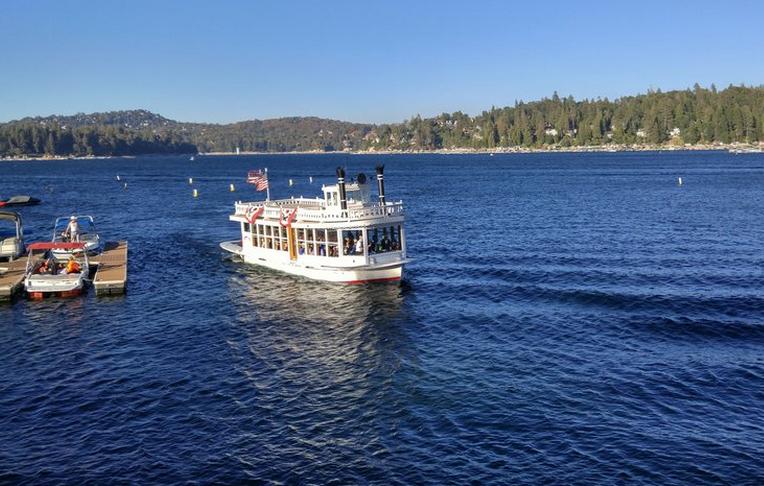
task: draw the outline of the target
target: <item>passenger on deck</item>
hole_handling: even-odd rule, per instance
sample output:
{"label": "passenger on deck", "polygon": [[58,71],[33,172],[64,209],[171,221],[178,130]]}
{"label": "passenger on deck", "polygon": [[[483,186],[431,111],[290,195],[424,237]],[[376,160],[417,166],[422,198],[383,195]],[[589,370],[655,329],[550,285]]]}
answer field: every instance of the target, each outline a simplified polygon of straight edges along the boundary
{"label": "passenger on deck", "polygon": [[363,237],[361,236],[356,240],[355,247],[355,253],[358,254],[363,254],[363,250],[364,246],[363,241]]}
{"label": "passenger on deck", "polygon": [[49,260],[44,260],[40,266],[38,268],[37,273],[41,274],[52,273],[52,267],[49,263]]}
{"label": "passenger on deck", "polygon": [[68,224],[66,228],[63,233],[64,240],[71,242],[75,242],[79,240],[79,233],[78,222],[76,216],[71,216]]}

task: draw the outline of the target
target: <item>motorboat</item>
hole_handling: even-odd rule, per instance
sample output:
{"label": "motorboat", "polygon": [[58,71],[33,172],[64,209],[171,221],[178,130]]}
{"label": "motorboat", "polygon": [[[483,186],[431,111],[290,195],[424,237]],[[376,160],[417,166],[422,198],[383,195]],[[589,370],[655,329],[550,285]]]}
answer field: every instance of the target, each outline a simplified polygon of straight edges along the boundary
{"label": "motorboat", "polygon": [[[88,256],[85,250],[86,243],[81,242],[38,242],[27,245],[28,256],[24,284],[28,296],[33,299],[41,299],[47,296],[70,297],[80,295],[85,287],[89,273],[89,265]],[[65,258],[56,257],[55,250],[66,250]]]}
{"label": "motorboat", "polygon": [[39,204],[42,200],[26,195],[18,195],[8,198],[4,199],[0,199],[0,207],[19,206],[27,206]]}
{"label": "motorboat", "polygon": [[[365,174],[361,173],[353,180],[346,182],[344,168],[337,168],[337,184],[323,185],[323,197],[272,200],[267,196],[264,202],[237,202],[229,220],[240,224],[241,240],[221,242],[221,248],[246,262],[317,280],[347,283],[362,283],[401,280],[404,265],[410,261],[406,255],[405,215],[402,201],[393,202],[385,200],[383,166],[377,166],[378,197],[372,199],[370,185]],[[267,171],[249,173],[248,182],[256,185],[258,190],[269,190]]]}
{"label": "motorboat", "polygon": [[20,213],[9,211],[0,211],[0,259],[6,259],[10,261],[15,259],[23,255],[24,249],[22,219]]}
{"label": "motorboat", "polygon": [[[91,255],[100,253],[103,249],[103,244],[97,231],[92,216],[82,216],[75,215],[68,217],[60,217],[56,219],[54,226],[52,243],[79,242],[83,243],[85,251]],[[62,258],[72,254],[72,250],[66,250],[61,248],[57,248],[52,251],[57,257]]]}

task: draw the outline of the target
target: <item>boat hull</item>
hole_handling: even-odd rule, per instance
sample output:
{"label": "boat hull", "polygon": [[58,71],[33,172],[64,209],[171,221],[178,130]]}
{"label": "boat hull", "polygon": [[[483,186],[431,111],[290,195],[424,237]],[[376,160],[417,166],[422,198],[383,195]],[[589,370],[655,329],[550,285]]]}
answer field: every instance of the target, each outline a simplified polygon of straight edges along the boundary
{"label": "boat hull", "polygon": [[[103,247],[99,241],[86,241],[85,244],[85,250],[88,255],[98,255],[103,251]],[[82,251],[80,250],[71,250],[55,249],[50,252],[56,259],[61,260],[65,260],[71,255],[76,255]]]}
{"label": "boat hull", "polygon": [[35,275],[27,277],[25,281],[25,288],[28,296],[32,299],[41,299],[47,296],[66,297],[75,297],[81,295],[85,285],[84,274],[76,274],[75,279],[65,275],[56,276],[52,275]]}
{"label": "boat hull", "polygon": [[221,248],[240,257],[246,263],[260,266],[294,275],[300,276],[315,280],[349,284],[359,284],[401,281],[405,261],[401,260],[378,265],[358,266],[349,268],[321,265],[310,263],[272,258],[265,258],[259,255],[243,252],[239,242],[226,242],[221,244]]}
{"label": "boat hull", "polygon": [[28,297],[33,300],[41,300],[47,297],[72,298],[80,296],[82,293],[82,288],[65,291],[44,292],[36,291],[27,292]]}

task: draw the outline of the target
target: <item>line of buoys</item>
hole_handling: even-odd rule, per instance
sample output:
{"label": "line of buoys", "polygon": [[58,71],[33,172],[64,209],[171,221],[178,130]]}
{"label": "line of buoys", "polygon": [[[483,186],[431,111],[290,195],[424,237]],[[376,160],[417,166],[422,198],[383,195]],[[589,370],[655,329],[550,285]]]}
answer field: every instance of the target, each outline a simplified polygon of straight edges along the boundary
{"label": "line of buoys", "polygon": [[193,197],[196,198],[198,197],[198,191],[197,189],[193,189]]}
{"label": "line of buoys", "polygon": [[231,192],[235,192],[235,187],[233,183],[231,183],[229,187],[229,191]]}
{"label": "line of buoys", "polygon": [[193,184],[193,178],[191,177],[189,177],[188,182],[189,184]]}
{"label": "line of buoys", "polygon": [[683,181],[681,177],[678,177],[677,182],[678,186],[682,186],[683,185]]}
{"label": "line of buoys", "polygon": [[125,190],[126,188],[127,190],[128,185],[126,181],[123,186]]}
{"label": "line of buoys", "polygon": [[117,175],[116,178],[117,181],[120,181],[121,179],[119,175]]}
{"label": "line of buoys", "polygon": [[292,187],[293,185],[294,184],[292,179],[289,179],[288,184],[289,182],[289,187]]}
{"label": "line of buoys", "polygon": [[313,181],[313,177],[311,176],[309,176],[309,183],[311,183],[312,185]]}

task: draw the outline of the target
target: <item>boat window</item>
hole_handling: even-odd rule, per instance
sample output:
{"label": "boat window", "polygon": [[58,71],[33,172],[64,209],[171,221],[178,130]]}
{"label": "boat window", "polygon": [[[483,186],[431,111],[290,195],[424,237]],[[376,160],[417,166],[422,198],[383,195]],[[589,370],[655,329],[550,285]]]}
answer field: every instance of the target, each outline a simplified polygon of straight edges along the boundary
{"label": "boat window", "polygon": [[[329,250],[327,244],[327,233],[331,233],[334,240],[336,243],[336,231],[327,231],[329,230],[310,228],[298,229],[296,233],[298,249],[298,253],[302,255],[324,256],[328,256]],[[333,246],[336,257],[336,250],[337,246],[335,242]]]}
{"label": "boat window", "polygon": [[258,247],[261,246],[261,240],[260,236],[261,232],[261,225],[256,223],[251,225],[251,238],[252,246]]}
{"label": "boat window", "polygon": [[[339,257],[338,236],[338,232],[335,230],[317,230],[318,234],[320,231],[320,237],[323,238],[318,245],[325,244],[324,252],[326,253],[326,256],[333,257]],[[321,248],[319,245],[319,253],[321,253]]]}
{"label": "boat window", "polygon": [[368,229],[369,240],[368,247],[369,253],[383,253],[401,250],[401,225],[385,225]]}
{"label": "boat window", "polygon": [[309,235],[309,231],[302,228],[295,229],[295,234],[297,241],[298,255],[305,255],[307,252],[307,246],[309,239],[305,238]]}
{"label": "boat window", "polygon": [[274,235],[274,248],[278,250],[282,250],[282,233],[281,235],[282,227],[280,226],[275,226],[273,227]]}
{"label": "boat window", "polygon": [[244,223],[244,232],[250,233],[249,232],[251,231],[250,224],[248,223]]}
{"label": "boat window", "polygon": [[273,227],[269,225],[258,225],[259,229],[258,241],[259,245],[258,246],[262,248],[266,248],[270,249],[274,248],[273,233]]}
{"label": "boat window", "polygon": [[363,234],[361,230],[343,230],[342,235],[343,255],[350,255],[363,254],[363,251],[358,251],[358,241],[363,239]]}

